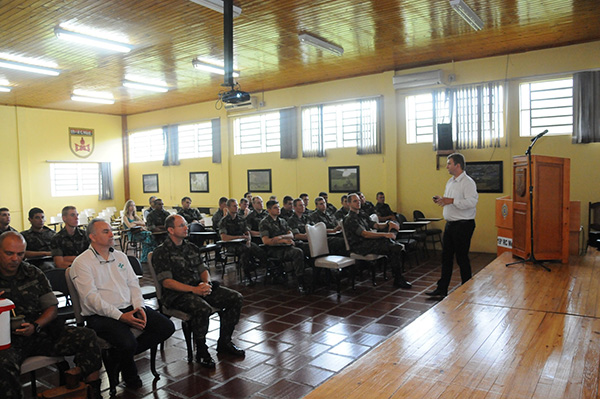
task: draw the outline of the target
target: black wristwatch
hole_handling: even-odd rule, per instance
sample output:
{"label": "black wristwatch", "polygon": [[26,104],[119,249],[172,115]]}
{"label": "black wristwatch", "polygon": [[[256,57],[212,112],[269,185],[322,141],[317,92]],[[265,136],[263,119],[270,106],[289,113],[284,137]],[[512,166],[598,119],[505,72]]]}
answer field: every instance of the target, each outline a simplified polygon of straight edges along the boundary
{"label": "black wristwatch", "polygon": [[39,334],[41,331],[41,327],[38,323],[34,322],[32,323],[34,327],[34,332],[35,334]]}

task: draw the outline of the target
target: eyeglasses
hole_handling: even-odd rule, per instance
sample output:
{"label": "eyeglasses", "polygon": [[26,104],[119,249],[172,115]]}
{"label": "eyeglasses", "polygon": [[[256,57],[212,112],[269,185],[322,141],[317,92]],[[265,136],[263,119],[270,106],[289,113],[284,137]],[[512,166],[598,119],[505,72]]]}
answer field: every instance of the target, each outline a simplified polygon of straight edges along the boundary
{"label": "eyeglasses", "polygon": [[114,256],[113,251],[109,252],[109,259],[107,260],[103,259],[90,245],[90,248],[96,257],[99,262],[100,265],[103,265],[111,263],[116,261],[116,259]]}

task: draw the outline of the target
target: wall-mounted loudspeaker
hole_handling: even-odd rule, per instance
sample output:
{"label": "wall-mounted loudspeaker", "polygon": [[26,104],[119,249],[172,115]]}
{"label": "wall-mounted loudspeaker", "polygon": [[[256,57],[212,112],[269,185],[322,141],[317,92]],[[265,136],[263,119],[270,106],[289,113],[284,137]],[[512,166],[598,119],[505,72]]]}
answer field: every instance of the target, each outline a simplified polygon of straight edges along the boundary
{"label": "wall-mounted loudspeaker", "polygon": [[452,132],[452,128],[451,124],[437,124],[437,150],[453,150]]}

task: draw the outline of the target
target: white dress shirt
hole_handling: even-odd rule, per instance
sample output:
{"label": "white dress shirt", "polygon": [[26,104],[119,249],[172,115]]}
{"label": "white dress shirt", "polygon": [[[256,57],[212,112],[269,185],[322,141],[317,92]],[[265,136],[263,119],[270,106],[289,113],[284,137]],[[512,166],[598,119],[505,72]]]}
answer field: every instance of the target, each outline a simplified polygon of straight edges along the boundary
{"label": "white dress shirt", "polygon": [[83,316],[96,315],[113,318],[118,320],[122,313],[119,309],[123,309],[133,305],[133,309],[145,306],[137,276],[133,270],[125,254],[119,251],[110,252],[107,262],[90,247],[76,258],[71,267],[70,276],[80,297]]}
{"label": "white dress shirt", "polygon": [[443,216],[446,221],[471,220],[475,219],[476,213],[476,207],[478,200],[478,194],[476,188],[476,182],[463,171],[458,177],[452,176],[447,183],[445,188],[444,197],[453,198],[453,204],[443,206]]}

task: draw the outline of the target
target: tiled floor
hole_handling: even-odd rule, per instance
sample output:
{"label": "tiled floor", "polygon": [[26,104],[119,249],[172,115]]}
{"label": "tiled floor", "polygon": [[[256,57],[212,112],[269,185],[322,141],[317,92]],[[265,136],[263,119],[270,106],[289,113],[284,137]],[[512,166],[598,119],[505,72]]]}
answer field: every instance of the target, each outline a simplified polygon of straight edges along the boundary
{"label": "tiled floor", "polygon": [[[394,289],[391,280],[385,282],[379,272],[376,287],[372,285],[369,274],[365,271],[362,279],[357,279],[355,291],[350,288],[348,280],[343,280],[341,297],[337,295],[334,288],[320,287],[312,295],[302,296],[293,288],[294,284],[285,285],[259,284],[251,288],[238,285],[234,269],[230,269],[225,277],[225,284],[240,291],[244,296],[243,312],[234,337],[236,344],[246,350],[246,358],[240,359],[217,355],[214,350],[218,336],[218,315],[212,318],[208,338],[217,366],[215,370],[207,370],[186,361],[185,343],[178,321],[176,333],[166,342],[164,351],[158,354],[157,367],[162,377],[155,381],[149,370],[149,352],[139,355],[137,362],[145,387],[133,392],[118,386],[117,397],[122,398],[291,398],[300,398],[435,305],[437,301],[429,299],[422,293],[434,288],[440,274],[439,252],[407,272],[404,276],[414,284],[411,290]],[[494,254],[471,254],[474,274],[496,258]],[[39,377],[38,388],[43,391],[43,386],[56,383],[55,374],[47,372]],[[460,277],[455,270],[451,289],[459,285]],[[219,279],[221,275],[211,268],[215,279]],[[108,398],[106,377],[102,384]],[[29,386],[24,390],[29,396]],[[143,278],[143,284],[150,280]]]}

